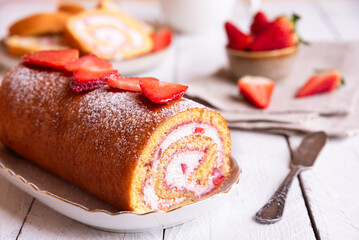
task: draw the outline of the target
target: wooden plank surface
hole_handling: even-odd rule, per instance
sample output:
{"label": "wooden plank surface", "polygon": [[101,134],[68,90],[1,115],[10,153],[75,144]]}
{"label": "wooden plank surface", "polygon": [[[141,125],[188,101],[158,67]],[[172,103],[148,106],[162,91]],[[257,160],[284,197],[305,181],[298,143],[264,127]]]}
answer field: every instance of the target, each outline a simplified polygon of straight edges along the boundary
{"label": "wooden plank surface", "polygon": [[298,32],[303,39],[309,41],[324,41],[322,40],[330,41],[335,40],[335,36],[330,28],[330,23],[323,15],[321,10],[315,1],[290,1],[292,2],[284,1],[276,2],[266,1],[262,1],[263,3],[261,8],[268,14],[270,18],[282,15],[288,15],[295,13],[302,18],[298,21],[297,28]]}
{"label": "wooden plank surface", "polygon": [[92,228],[68,218],[61,214],[52,210],[40,202],[36,200],[35,201],[28,215],[18,239],[31,240],[35,239],[39,240],[56,239],[109,239],[107,240],[116,239],[124,239],[128,240],[135,239],[140,239],[147,240],[151,239],[158,240],[162,239],[162,230],[150,232],[134,234],[112,233]]}
{"label": "wooden plank surface", "polygon": [[336,39],[340,41],[358,41],[359,39],[358,22],[359,24],[359,2],[356,0],[348,0],[346,1],[321,1],[317,2],[318,7],[319,7],[323,17],[326,18],[327,24],[331,27]]}
{"label": "wooden plank surface", "polygon": [[239,164],[243,171],[242,179],[238,186],[228,195],[227,200],[221,206],[190,222],[173,228],[166,229],[165,234],[165,239],[274,239],[315,239],[315,238],[297,179],[294,180],[293,185],[289,193],[283,219],[276,224],[268,225],[262,225],[255,222],[253,216],[264,204],[271,196],[289,171],[289,166],[290,154],[285,137],[279,136],[256,133],[252,133],[240,131],[232,131],[232,137],[233,145],[232,154]]}
{"label": "wooden plank surface", "polygon": [[[303,186],[313,220],[320,239],[359,239],[359,184],[359,153],[358,149],[359,143],[359,136],[342,139],[330,139],[318,159],[314,168],[310,171],[303,172],[300,176],[300,180]],[[352,30],[357,28],[359,7],[359,2],[354,0],[346,1],[319,1],[315,3],[318,12],[336,41],[359,41],[359,32]],[[291,137],[290,142],[293,150],[298,146],[301,139],[300,137]]]}
{"label": "wooden plank surface", "polygon": [[[166,239],[314,239],[315,237],[307,211],[298,180],[294,181],[289,196],[283,220],[275,225],[264,226],[256,223],[253,219],[253,215],[273,193],[288,171],[289,151],[284,137],[238,131],[232,131],[233,145],[233,154],[244,170],[241,184],[230,193],[226,202],[192,222],[164,230]],[[359,205],[358,201],[359,165],[359,136],[342,140],[330,140],[313,170],[301,174],[301,183],[308,201],[309,209],[321,239],[359,239]],[[32,198],[0,177],[0,239],[15,239],[21,230],[20,239],[163,239],[163,230],[141,234],[126,234],[110,233],[93,229],[70,219],[48,208],[36,200],[32,203]],[[270,13],[271,17],[284,13],[296,12],[303,17],[299,25],[299,31],[306,40],[359,40],[359,32],[355,31],[358,21],[359,3],[355,0],[341,1],[292,1],[264,2],[262,9]],[[176,37],[168,60],[156,68],[141,75],[143,76],[156,76],[167,81],[189,83],[193,79],[214,73],[227,64],[224,48],[226,41],[223,29],[220,33],[209,32],[204,34],[180,35]],[[128,10],[139,13],[145,20],[160,21],[158,6],[148,3],[144,5],[129,2],[122,6]],[[249,25],[249,5],[241,2],[233,10],[232,19],[241,26]],[[1,27],[11,19],[0,13]],[[295,146],[301,138],[291,138],[291,143]],[[1,28],[0,35],[5,34]],[[20,12],[14,8],[13,12]]]}
{"label": "wooden plank surface", "polygon": [[2,177],[0,175],[0,240],[16,239],[33,200],[33,198],[10,183]]}
{"label": "wooden plank surface", "polygon": [[[359,135],[344,139],[330,139],[316,161],[315,166],[310,170],[301,173],[300,178],[304,188],[305,192],[319,235],[321,239],[345,239],[349,240],[359,239],[359,176],[358,172],[359,168]],[[290,141],[293,151],[300,144],[301,137],[291,137]]]}

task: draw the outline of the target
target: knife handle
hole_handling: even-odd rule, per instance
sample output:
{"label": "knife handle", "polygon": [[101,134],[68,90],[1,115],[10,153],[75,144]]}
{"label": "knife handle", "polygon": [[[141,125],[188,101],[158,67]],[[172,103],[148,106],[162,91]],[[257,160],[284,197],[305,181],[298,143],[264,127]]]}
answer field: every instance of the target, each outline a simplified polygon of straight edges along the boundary
{"label": "knife handle", "polygon": [[289,173],[285,179],[277,190],[271,198],[256,214],[256,221],[263,224],[272,224],[278,222],[282,217],[283,212],[288,191],[291,185],[293,178],[297,176],[300,171],[299,167],[294,166]]}

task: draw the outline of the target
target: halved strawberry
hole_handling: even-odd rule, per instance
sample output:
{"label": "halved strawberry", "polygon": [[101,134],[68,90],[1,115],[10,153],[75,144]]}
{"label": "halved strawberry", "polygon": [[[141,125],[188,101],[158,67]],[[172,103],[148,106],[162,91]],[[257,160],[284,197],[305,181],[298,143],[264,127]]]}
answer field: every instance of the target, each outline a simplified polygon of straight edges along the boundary
{"label": "halved strawberry", "polygon": [[252,76],[247,76],[240,78],[238,81],[238,86],[241,93],[245,98],[249,100],[255,105],[260,108],[267,108],[269,105],[272,93],[275,86],[274,82],[268,78]]}
{"label": "halved strawberry", "polygon": [[108,62],[100,58],[93,54],[89,54],[80,58],[75,61],[66,64],[65,69],[71,72],[74,72],[80,70],[84,70],[93,72],[113,69],[113,66]]}
{"label": "halved strawberry", "polygon": [[28,62],[36,65],[41,66],[58,69],[65,69],[65,65],[79,58],[79,50],[77,49],[68,49],[66,50],[55,50],[43,51],[33,52],[25,55],[21,58],[26,62]]}
{"label": "halved strawberry", "polygon": [[295,26],[296,22],[299,18],[297,15],[293,15],[291,19],[283,16],[277,18],[271,23],[255,38],[250,46],[250,51],[265,51],[286,48],[294,45],[298,43],[299,38],[295,30]]}
{"label": "halved strawberry", "polygon": [[225,25],[225,29],[227,34],[228,40],[228,47],[233,49],[240,50],[244,50],[248,48],[252,41],[252,37],[251,35],[247,35],[240,31],[235,25],[230,22],[226,22]]}
{"label": "halved strawberry", "polygon": [[117,70],[115,69],[104,70],[98,71],[90,71],[81,69],[79,70],[74,72],[74,77],[77,81],[81,83],[90,81],[106,77],[111,75],[112,74],[119,74]]}
{"label": "halved strawberry", "polygon": [[103,77],[105,78],[101,78],[88,81],[84,82],[80,82],[75,78],[73,78],[70,86],[71,90],[77,93],[85,91],[93,90],[101,87],[105,86],[108,80],[108,77]]}
{"label": "halved strawberry", "polygon": [[172,34],[171,30],[167,28],[164,28],[157,31],[152,35],[153,43],[153,52],[156,52],[161,50],[164,49],[171,44],[172,40]]}
{"label": "halved strawberry", "polygon": [[329,92],[334,90],[337,89],[340,84],[344,82],[342,79],[341,73],[337,70],[329,70],[331,71],[327,71],[315,74],[310,77],[306,83],[297,93],[295,97],[298,98],[320,93]]}
{"label": "halved strawberry", "polygon": [[110,76],[107,84],[112,87],[115,88],[137,92],[142,92],[140,85],[140,80],[144,81],[149,80],[154,80],[159,81],[156,79],[151,77],[141,78],[137,77],[129,78],[121,77],[121,75],[119,74],[115,74]]}
{"label": "halved strawberry", "polygon": [[140,80],[140,86],[142,90],[142,91],[148,99],[155,103],[164,104],[162,103],[167,103],[171,101],[176,100],[182,97],[187,90],[188,86],[172,83],[167,82],[159,81],[156,79],[147,79],[145,80]]}
{"label": "halved strawberry", "polygon": [[268,27],[269,23],[270,23],[265,13],[261,11],[260,11],[258,12],[257,12],[253,19],[253,21],[250,28],[251,32],[251,34],[256,36],[257,35],[259,34]]}

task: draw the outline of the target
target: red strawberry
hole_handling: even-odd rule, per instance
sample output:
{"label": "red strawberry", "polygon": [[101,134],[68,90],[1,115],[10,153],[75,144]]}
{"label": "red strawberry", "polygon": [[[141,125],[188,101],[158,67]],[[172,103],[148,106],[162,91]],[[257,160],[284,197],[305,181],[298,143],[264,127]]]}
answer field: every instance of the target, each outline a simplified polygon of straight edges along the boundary
{"label": "red strawberry", "polygon": [[79,50],[75,49],[69,49],[67,50],[60,50],[42,51],[34,52],[27,54],[22,57],[22,60],[36,65],[41,66],[58,69],[64,69],[66,64],[75,60],[78,59],[79,55]]}
{"label": "red strawberry", "polygon": [[337,89],[340,84],[343,83],[342,77],[340,72],[336,70],[330,70],[332,71],[328,71],[315,74],[310,77],[306,83],[297,93],[295,97],[298,98],[307,96],[320,93],[329,92],[334,90]]}
{"label": "red strawberry", "polygon": [[204,134],[205,133],[205,129],[200,127],[196,127],[193,133],[196,134]]}
{"label": "red strawberry", "polygon": [[82,57],[75,61],[68,63],[65,67],[67,71],[74,72],[80,70],[85,70],[93,72],[97,71],[108,70],[113,69],[112,65],[108,62],[100,58],[93,54],[89,54]]}
{"label": "red strawberry", "polygon": [[70,86],[71,90],[77,93],[80,92],[87,91],[99,88],[106,85],[107,81],[108,81],[108,77],[103,77],[105,78],[101,78],[93,80],[92,80],[85,82],[81,82],[77,81],[74,77],[73,79]]}
{"label": "red strawberry", "polygon": [[113,69],[108,70],[96,71],[94,72],[81,69],[75,72],[74,73],[74,77],[77,81],[81,83],[90,81],[98,79],[103,78],[112,74],[119,74],[117,70]]}
{"label": "red strawberry", "polygon": [[225,176],[222,174],[221,174],[217,176],[212,180],[215,187],[216,186],[217,186],[223,183],[225,179]]}
{"label": "red strawberry", "polygon": [[274,82],[268,78],[251,76],[246,76],[239,79],[238,84],[239,89],[241,93],[245,98],[249,100],[255,105],[260,108],[267,108],[269,105],[272,93],[275,86]]}
{"label": "red strawberry", "polygon": [[255,38],[250,46],[250,51],[266,51],[270,50],[286,48],[294,45],[298,43],[298,37],[295,31],[295,21],[300,18],[294,14],[292,20],[286,17],[279,17],[269,24],[263,32],[262,32]]}
{"label": "red strawberry", "polygon": [[222,171],[217,168],[214,168],[211,174],[213,176],[215,176],[212,181],[215,187],[216,186],[217,186],[224,182],[225,178],[225,177]]}
{"label": "red strawberry", "polygon": [[167,28],[163,28],[158,31],[154,32],[152,36],[154,46],[152,51],[155,52],[159,51],[163,49],[164,49],[171,44],[172,40],[172,32]]}
{"label": "red strawberry", "polygon": [[258,11],[260,12],[257,12],[253,19],[253,20],[252,24],[250,28],[251,32],[251,34],[256,36],[257,35],[261,33],[262,31],[266,29],[269,24],[269,21],[266,15],[262,11]]}
{"label": "red strawberry", "polygon": [[145,81],[149,79],[150,80],[154,80],[159,81],[156,79],[151,77],[145,78],[133,77],[135,78],[129,78],[121,77],[121,75],[117,74],[110,76],[107,84],[112,87],[115,88],[137,92],[142,92],[140,85],[140,80]]}
{"label": "red strawberry", "polygon": [[188,166],[186,164],[182,163],[181,164],[181,168],[184,175],[185,175],[188,168]]}
{"label": "red strawberry", "polygon": [[228,47],[233,49],[240,50],[244,50],[248,48],[252,40],[252,36],[251,35],[247,35],[240,31],[235,25],[230,22],[226,22],[225,25],[225,29],[227,34],[228,40]]}
{"label": "red strawberry", "polygon": [[142,90],[142,91],[148,99],[155,103],[161,103],[159,104],[167,103],[171,101],[176,100],[182,97],[187,90],[188,86],[172,83],[167,82],[159,81],[156,79],[147,79],[145,80],[140,80],[140,86]]}

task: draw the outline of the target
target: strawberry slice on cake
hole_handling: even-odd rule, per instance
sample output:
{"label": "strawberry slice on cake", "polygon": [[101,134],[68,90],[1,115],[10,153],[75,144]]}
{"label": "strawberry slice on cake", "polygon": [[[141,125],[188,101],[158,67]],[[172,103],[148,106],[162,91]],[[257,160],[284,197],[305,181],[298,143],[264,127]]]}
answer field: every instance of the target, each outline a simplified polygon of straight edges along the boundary
{"label": "strawberry slice on cake", "polygon": [[187,90],[189,86],[161,81],[156,80],[158,79],[147,79],[145,80],[140,80],[140,86],[143,92],[152,102],[161,104],[170,102],[171,101],[176,100],[182,97]]}
{"label": "strawberry slice on cake", "polygon": [[27,62],[40,66],[53,68],[58,69],[65,69],[66,64],[67,64],[79,58],[79,51],[76,49],[68,49],[66,50],[55,50],[43,51],[33,52],[25,55],[21,58],[26,62]]}

